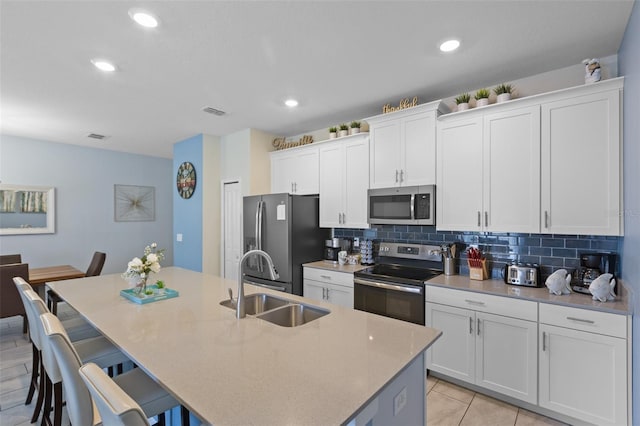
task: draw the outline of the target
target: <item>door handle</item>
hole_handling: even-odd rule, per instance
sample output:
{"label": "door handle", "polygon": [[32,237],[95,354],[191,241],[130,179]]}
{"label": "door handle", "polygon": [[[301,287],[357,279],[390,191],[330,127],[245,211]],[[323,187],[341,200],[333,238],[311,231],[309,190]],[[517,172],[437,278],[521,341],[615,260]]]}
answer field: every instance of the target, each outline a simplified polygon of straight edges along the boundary
{"label": "door handle", "polygon": [[320,275],[320,277],[325,279],[330,280],[332,279],[332,277],[327,275]]}
{"label": "door handle", "polygon": [[465,303],[466,302],[470,304],[481,306],[484,306],[485,304],[484,302],[478,301],[467,299],[465,299]]}
{"label": "door handle", "polygon": [[322,299],[325,300],[326,298],[325,294],[326,290],[327,289],[323,287],[322,290]]}
{"label": "door handle", "polygon": [[330,289],[328,288],[326,288],[326,300],[329,300],[329,293]]}
{"label": "door handle", "polygon": [[422,294],[424,290],[420,288],[416,287],[410,287],[399,285],[395,285],[381,282],[367,281],[359,279],[354,279],[354,284],[364,285],[366,286],[375,287],[387,290],[397,291],[402,292],[418,294]]}
{"label": "door handle", "polygon": [[477,211],[477,226],[480,227],[481,227],[481,212],[479,211]]}
{"label": "door handle", "polygon": [[400,182],[401,184],[404,180],[404,172],[401,168],[400,173]]}
{"label": "door handle", "polygon": [[473,334],[473,318],[471,317],[469,317],[469,333],[472,334]]}
{"label": "door handle", "polygon": [[488,227],[488,213],[489,212],[485,211],[485,227]]}
{"label": "door handle", "polygon": [[297,182],[294,182],[294,190],[297,194]]}
{"label": "door handle", "polygon": [[477,334],[479,337],[480,333],[480,320],[481,319],[477,318]]}
{"label": "door handle", "polygon": [[544,214],[545,216],[545,228],[548,228],[549,226],[549,216],[548,211],[545,210]]}
{"label": "door handle", "polygon": [[546,351],[546,332],[543,332],[542,335],[542,350],[543,352]]}
{"label": "door handle", "polygon": [[566,317],[567,320],[579,322],[590,324],[595,324],[595,321],[591,320],[589,320],[573,317]]}
{"label": "door handle", "polygon": [[399,172],[397,169],[395,172],[395,182],[398,183],[398,180]]}

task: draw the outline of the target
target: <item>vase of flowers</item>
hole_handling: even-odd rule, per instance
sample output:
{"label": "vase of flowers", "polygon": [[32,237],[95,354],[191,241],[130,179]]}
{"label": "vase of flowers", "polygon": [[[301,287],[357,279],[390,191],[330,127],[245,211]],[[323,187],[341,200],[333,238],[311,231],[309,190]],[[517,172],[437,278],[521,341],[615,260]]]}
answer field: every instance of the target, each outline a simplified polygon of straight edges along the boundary
{"label": "vase of flowers", "polygon": [[146,246],[144,250],[144,254],[141,258],[135,257],[128,263],[127,269],[122,275],[123,278],[129,280],[130,284],[136,288],[135,292],[138,296],[145,295],[147,290],[147,281],[151,273],[157,273],[161,268],[160,261],[164,259],[164,249],[158,249],[156,243],[151,244]]}

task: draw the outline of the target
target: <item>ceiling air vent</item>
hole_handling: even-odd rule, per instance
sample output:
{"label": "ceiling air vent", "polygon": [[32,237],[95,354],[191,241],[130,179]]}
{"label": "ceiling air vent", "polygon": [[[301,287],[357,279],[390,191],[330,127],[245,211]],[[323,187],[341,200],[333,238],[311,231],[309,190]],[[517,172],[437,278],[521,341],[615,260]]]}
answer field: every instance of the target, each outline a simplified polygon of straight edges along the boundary
{"label": "ceiling air vent", "polygon": [[206,106],[202,108],[202,112],[203,111],[207,113],[219,116],[225,115],[227,113],[209,106]]}
{"label": "ceiling air vent", "polygon": [[108,136],[94,133],[90,133],[86,136],[89,138],[95,139],[98,140],[103,140],[107,138],[108,138]]}

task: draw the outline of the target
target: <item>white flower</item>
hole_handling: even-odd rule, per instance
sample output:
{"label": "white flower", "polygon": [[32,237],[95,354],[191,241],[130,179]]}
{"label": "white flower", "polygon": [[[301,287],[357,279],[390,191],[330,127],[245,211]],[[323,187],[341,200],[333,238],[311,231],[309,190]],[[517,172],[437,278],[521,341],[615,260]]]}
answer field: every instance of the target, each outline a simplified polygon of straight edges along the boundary
{"label": "white flower", "polygon": [[146,258],[147,258],[147,262],[152,264],[158,262],[158,257],[155,253],[151,253],[149,254],[148,254]]}
{"label": "white flower", "polygon": [[135,269],[133,270],[140,269],[143,265],[141,259],[137,257],[135,257],[128,263],[128,267],[131,269]]}
{"label": "white flower", "polygon": [[149,267],[152,272],[157,273],[161,268],[160,264],[157,262],[155,262],[151,264],[150,267]]}

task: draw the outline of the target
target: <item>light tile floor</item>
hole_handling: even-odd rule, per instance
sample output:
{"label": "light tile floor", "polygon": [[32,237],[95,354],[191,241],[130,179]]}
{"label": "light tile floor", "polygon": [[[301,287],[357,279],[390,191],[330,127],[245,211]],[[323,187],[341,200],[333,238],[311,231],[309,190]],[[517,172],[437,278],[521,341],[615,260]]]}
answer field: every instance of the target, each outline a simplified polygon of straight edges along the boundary
{"label": "light tile floor", "polygon": [[[436,378],[427,377],[427,422],[429,426],[459,425],[463,426],[484,425],[498,426],[502,425],[521,426],[560,425],[564,424],[505,403]],[[0,319],[0,426],[24,426],[29,424],[36,398],[28,406],[24,404],[28,388],[31,371],[31,346],[26,336],[22,334],[22,321],[20,317]],[[64,319],[72,316],[73,312],[62,303],[59,307],[59,316]],[[63,418],[63,424],[69,424],[66,414]]]}

